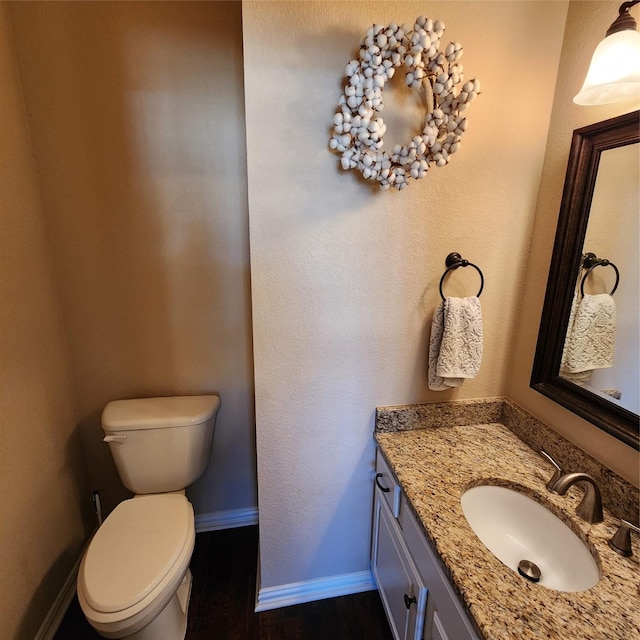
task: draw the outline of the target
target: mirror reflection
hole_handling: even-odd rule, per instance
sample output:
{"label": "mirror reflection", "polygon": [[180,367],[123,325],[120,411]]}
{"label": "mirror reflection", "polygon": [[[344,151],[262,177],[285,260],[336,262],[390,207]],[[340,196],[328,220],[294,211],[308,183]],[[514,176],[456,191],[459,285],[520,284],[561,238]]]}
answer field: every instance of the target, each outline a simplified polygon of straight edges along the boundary
{"label": "mirror reflection", "polygon": [[531,379],[531,387],[632,447],[640,449],[638,396],[640,384],[639,326],[638,321],[639,274],[638,251],[640,112],[635,111],[574,130],[571,146]]}
{"label": "mirror reflection", "polygon": [[640,325],[638,311],[640,260],[638,252],[640,197],[640,155],[638,143],[605,150],[600,157],[579,270],[574,283],[574,294],[560,369],[560,377],[635,413],[640,413]]}

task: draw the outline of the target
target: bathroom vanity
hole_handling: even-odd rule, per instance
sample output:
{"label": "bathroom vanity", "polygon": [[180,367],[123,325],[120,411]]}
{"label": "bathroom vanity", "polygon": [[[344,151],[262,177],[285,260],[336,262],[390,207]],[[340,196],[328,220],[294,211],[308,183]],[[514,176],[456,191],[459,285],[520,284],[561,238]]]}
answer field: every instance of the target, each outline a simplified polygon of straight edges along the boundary
{"label": "bathroom vanity", "polygon": [[412,512],[406,497],[379,451],[376,463],[376,480],[372,552],[372,568],[394,636],[401,640],[421,640],[428,637],[437,640],[475,640],[477,636],[431,546]]}
{"label": "bathroom vanity", "polygon": [[[377,445],[372,551],[372,569],[396,640],[540,639],[591,639],[624,640],[640,637],[640,542],[632,535],[634,556],[625,558],[611,550],[607,543],[617,530],[620,521],[609,512],[610,504],[618,517],[637,518],[638,491],[559,437],[505,399],[378,408],[375,437]],[[586,545],[601,575],[596,585],[584,591],[560,591],[529,582],[498,560],[477,537],[466,520],[460,502],[465,490],[480,485],[496,485],[511,488],[535,500],[563,521]],[[546,438],[545,448],[570,471],[584,471],[595,477],[601,487],[605,509],[604,522],[589,525],[574,513],[582,498],[582,489],[573,486],[564,497],[549,493],[545,486],[555,469],[537,452],[540,438]]]}

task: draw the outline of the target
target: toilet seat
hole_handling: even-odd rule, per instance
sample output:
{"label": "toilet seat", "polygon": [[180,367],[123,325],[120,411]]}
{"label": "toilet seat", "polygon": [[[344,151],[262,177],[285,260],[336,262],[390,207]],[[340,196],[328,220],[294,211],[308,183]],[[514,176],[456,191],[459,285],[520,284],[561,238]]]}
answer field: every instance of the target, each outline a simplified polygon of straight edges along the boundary
{"label": "toilet seat", "polygon": [[192,506],[183,494],[155,494],[137,497],[120,503],[95,534],[82,561],[78,577],[78,597],[83,611],[94,627],[100,631],[119,631],[132,625],[137,629],[144,626],[146,619],[154,616],[173,596],[187,569],[195,541],[194,516]]}

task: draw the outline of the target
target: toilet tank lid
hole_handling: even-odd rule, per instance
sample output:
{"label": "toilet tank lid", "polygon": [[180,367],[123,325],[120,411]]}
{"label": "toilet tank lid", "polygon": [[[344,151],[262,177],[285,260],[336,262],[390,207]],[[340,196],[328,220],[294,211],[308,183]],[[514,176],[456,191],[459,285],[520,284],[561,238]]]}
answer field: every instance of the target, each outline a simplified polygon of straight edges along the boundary
{"label": "toilet tank lid", "polygon": [[201,424],[211,418],[218,410],[220,403],[220,398],[216,395],[204,396],[181,396],[120,400],[109,402],[102,413],[102,425],[105,430],[136,430],[163,427],[185,426]]}

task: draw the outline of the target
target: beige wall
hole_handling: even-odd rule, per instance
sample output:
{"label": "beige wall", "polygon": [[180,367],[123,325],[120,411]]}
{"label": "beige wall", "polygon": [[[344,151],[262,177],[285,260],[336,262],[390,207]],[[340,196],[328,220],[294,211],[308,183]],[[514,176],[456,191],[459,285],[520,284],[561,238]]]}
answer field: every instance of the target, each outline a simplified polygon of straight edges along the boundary
{"label": "beige wall", "polygon": [[125,496],[99,428],[99,414],[107,402],[115,398],[217,392],[222,398],[209,469],[189,493],[199,514],[256,506],[246,180],[242,71],[242,35],[239,2],[12,3],[11,10],[19,65],[46,210],[82,426],[93,486],[101,490],[107,511]]}
{"label": "beige wall", "polygon": [[[632,100],[599,107],[586,107],[575,105],[571,100],[581,87],[593,51],[618,13],[619,2],[571,2],[569,9],[542,177],[539,194],[525,288],[518,328],[519,339],[514,344],[511,382],[507,394],[525,408],[582,449],[637,486],[639,482],[638,452],[529,388],[531,371],[562,192],[572,133],[574,129],[637,109],[639,105]],[[634,7],[632,13],[638,21],[640,7]]]}
{"label": "beige wall", "polygon": [[[69,364],[52,267],[52,261],[17,72],[14,62],[10,30],[4,5],[0,5],[0,220],[0,567],[0,635],[8,640],[31,640],[75,562],[87,535],[79,503],[89,490],[76,424],[77,416]],[[85,511],[87,525],[92,521]]]}
{"label": "beige wall", "polygon": [[[243,13],[256,396],[262,587],[272,587],[305,580],[368,570],[373,452],[373,413],[376,405],[502,395],[506,392],[527,255],[541,172],[567,4],[554,2],[320,2],[244,2]],[[400,192],[379,192],[361,181],[356,173],[339,170],[339,159],[328,151],[329,127],[340,95],[346,63],[356,54],[361,37],[372,23],[411,22],[424,11],[447,24],[446,38],[462,42],[466,77],[479,77],[484,92],[467,110],[469,125],[460,150],[446,168],[433,168],[425,179]],[[446,255],[454,250],[481,266],[487,282],[482,297],[486,346],[480,375],[452,392],[429,392],[425,372],[428,333]],[[471,295],[478,289],[477,275],[470,269],[449,279],[447,295]]]}

